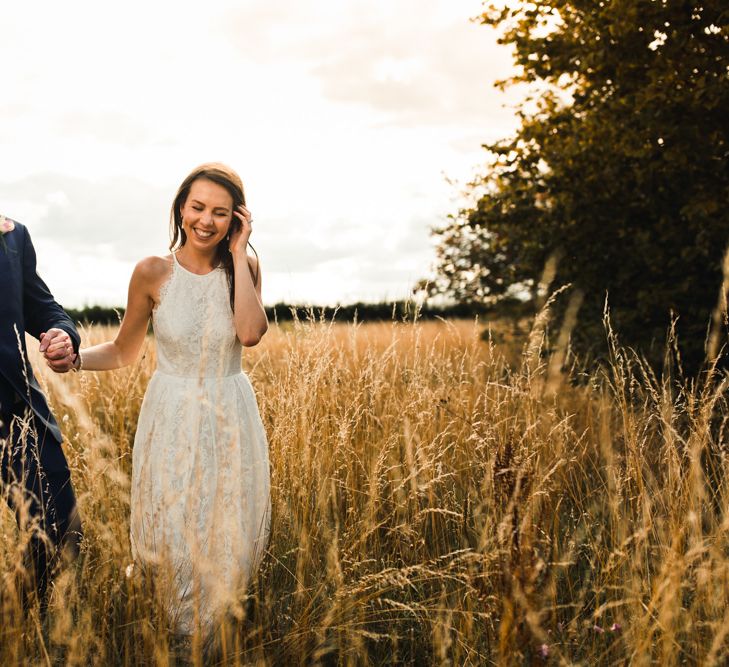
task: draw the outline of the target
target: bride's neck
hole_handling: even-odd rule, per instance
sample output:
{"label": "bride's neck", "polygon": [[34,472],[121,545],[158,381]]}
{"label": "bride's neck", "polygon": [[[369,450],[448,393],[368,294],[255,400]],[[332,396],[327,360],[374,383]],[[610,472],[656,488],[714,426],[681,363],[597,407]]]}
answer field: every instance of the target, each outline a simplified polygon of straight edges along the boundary
{"label": "bride's neck", "polygon": [[178,260],[185,264],[187,268],[195,272],[206,272],[215,268],[216,263],[215,256],[215,248],[210,252],[201,252],[195,249],[188,244],[185,244],[177,250],[177,254]]}

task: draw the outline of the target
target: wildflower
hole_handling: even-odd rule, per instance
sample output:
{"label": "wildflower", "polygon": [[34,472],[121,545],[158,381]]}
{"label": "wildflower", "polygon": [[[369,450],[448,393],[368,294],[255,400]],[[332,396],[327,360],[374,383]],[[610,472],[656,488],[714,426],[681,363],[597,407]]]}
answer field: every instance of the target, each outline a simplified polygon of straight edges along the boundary
{"label": "wildflower", "polygon": [[134,568],[134,563],[130,563],[125,569],[125,572],[126,578],[130,578],[132,575]]}
{"label": "wildflower", "polygon": [[10,232],[15,229],[15,225],[13,221],[0,214],[0,244],[3,249],[7,249],[7,246],[4,238],[3,238],[5,234]]}
{"label": "wildflower", "polygon": [[594,624],[592,630],[595,632],[599,634],[603,634],[605,632],[603,628],[596,624]]}
{"label": "wildflower", "polygon": [[543,643],[539,648],[539,649],[538,653],[541,658],[548,658],[549,654],[549,645],[545,643]]}
{"label": "wildflower", "polygon": [[15,229],[15,225],[13,221],[0,214],[0,234],[3,235],[12,231]]}
{"label": "wildflower", "polygon": [[610,627],[610,631],[616,633],[620,632],[622,630],[622,626],[618,623],[616,622]]}

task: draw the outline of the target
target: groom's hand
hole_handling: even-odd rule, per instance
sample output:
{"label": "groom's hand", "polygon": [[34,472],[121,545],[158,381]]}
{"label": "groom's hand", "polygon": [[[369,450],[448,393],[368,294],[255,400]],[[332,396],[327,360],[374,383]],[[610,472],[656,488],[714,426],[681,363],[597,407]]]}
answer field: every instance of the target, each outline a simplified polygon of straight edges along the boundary
{"label": "groom's hand", "polygon": [[40,334],[40,345],[39,349],[45,358],[49,367],[56,372],[60,373],[64,373],[72,369],[76,356],[73,350],[72,342],[68,333],[61,329],[55,328],[51,328],[46,332]]}

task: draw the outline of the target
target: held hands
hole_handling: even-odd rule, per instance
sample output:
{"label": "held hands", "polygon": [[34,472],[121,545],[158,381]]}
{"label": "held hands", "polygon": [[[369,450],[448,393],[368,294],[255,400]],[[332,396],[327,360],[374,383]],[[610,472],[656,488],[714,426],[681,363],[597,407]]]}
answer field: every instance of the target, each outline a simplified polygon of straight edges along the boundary
{"label": "held hands", "polygon": [[73,368],[77,357],[73,350],[73,345],[69,334],[61,329],[55,328],[51,328],[47,332],[41,333],[39,350],[43,355],[46,360],[48,366],[54,371],[58,373],[63,373],[67,372]]}
{"label": "held hands", "polygon": [[240,255],[245,256],[246,248],[252,229],[252,217],[250,212],[244,205],[240,205],[237,209],[233,211],[233,215],[237,217],[241,224],[239,229],[231,233],[229,237],[229,249],[234,258]]}

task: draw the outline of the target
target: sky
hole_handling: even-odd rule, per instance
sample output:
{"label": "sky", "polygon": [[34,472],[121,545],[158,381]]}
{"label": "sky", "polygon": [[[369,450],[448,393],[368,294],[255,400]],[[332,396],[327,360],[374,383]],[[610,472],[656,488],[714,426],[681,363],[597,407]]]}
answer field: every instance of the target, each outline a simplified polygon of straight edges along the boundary
{"label": "sky", "polygon": [[169,253],[169,207],[179,184],[196,165],[209,161],[225,161],[241,175],[254,221],[251,240],[261,259],[264,303],[333,304],[406,298],[416,280],[432,275],[435,253],[429,229],[442,223],[463,204],[463,189],[486,159],[482,144],[510,135],[516,127],[516,91],[501,93],[492,84],[513,74],[510,51],[497,43],[497,33],[471,20],[482,9],[479,0],[209,0],[205,2],[133,0],[124,3],[74,2],[2,3],[0,17],[0,213],[27,224],[37,251],[39,272],[63,306],[124,305],[132,269],[142,257]]}

